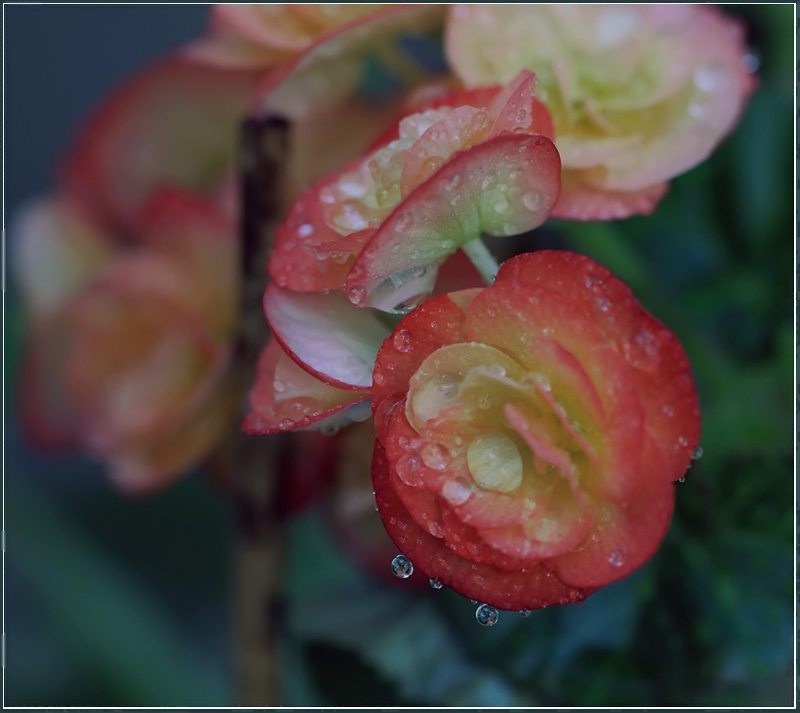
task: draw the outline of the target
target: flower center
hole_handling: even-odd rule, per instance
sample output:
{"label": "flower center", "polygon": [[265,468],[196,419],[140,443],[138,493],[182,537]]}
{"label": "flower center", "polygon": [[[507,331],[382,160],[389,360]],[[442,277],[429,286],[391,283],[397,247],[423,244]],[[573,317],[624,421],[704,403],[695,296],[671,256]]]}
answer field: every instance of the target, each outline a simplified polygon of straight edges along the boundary
{"label": "flower center", "polygon": [[477,437],[471,442],[467,452],[467,463],[474,482],[482,489],[504,493],[508,493],[517,489],[522,484],[523,466],[521,454],[513,440],[508,436],[500,432],[490,432]]}

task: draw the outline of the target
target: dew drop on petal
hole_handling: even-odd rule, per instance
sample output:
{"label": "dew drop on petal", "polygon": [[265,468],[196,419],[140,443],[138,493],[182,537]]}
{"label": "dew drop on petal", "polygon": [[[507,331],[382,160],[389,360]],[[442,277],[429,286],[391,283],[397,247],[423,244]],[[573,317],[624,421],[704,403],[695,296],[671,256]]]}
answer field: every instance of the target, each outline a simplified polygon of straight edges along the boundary
{"label": "dew drop on petal", "polygon": [[433,589],[438,590],[442,589],[443,586],[441,582],[440,582],[438,578],[431,578],[429,581],[429,586]]}
{"label": "dew drop on petal", "polygon": [[531,610],[525,609],[519,611],[520,616],[524,617],[525,618],[530,617],[532,613]]}
{"label": "dew drop on petal", "polygon": [[405,555],[397,555],[391,562],[392,573],[399,578],[404,579],[408,578],[413,574],[414,568],[412,563]]}
{"label": "dew drop on petal", "polygon": [[427,443],[421,453],[423,463],[428,467],[434,470],[444,470],[450,462],[450,458],[448,450],[442,445],[438,443]]}
{"label": "dew drop on petal", "polygon": [[693,452],[691,456],[692,460],[698,460],[702,457],[704,452],[702,446],[697,446]]}
{"label": "dew drop on petal", "polygon": [[499,619],[499,615],[497,609],[490,605],[486,604],[481,604],[476,610],[475,616],[478,623],[485,627],[489,627],[495,625]]}
{"label": "dew drop on petal", "polygon": [[741,58],[740,65],[743,71],[749,74],[755,73],[760,68],[760,60],[755,54],[747,54]]}
{"label": "dew drop on petal", "polygon": [[414,222],[414,218],[413,214],[409,211],[405,211],[399,215],[396,224],[396,229],[401,232],[406,231],[411,228]]}
{"label": "dew drop on petal", "polygon": [[354,304],[358,306],[362,304],[366,295],[366,291],[364,287],[359,286],[355,286],[347,290],[347,296],[350,301]]}
{"label": "dew drop on petal", "polygon": [[442,488],[442,495],[451,505],[460,505],[466,502],[471,496],[473,491],[471,485],[461,478],[456,478],[447,481]]}
{"label": "dew drop on petal", "polygon": [[681,483],[685,483],[686,481],[686,476],[683,476],[677,480],[679,481],[677,482]]}
{"label": "dew drop on petal", "polygon": [[626,552],[622,549],[617,548],[611,551],[608,558],[608,562],[615,567],[621,567],[624,563],[626,559]]}
{"label": "dew drop on petal", "polygon": [[682,447],[686,447],[688,445],[688,441],[685,436],[680,436],[678,439],[678,445]]}
{"label": "dew drop on petal", "polygon": [[532,212],[537,210],[541,207],[542,199],[540,193],[533,191],[529,191],[523,195],[522,200],[524,207]]}
{"label": "dew drop on petal", "polygon": [[469,445],[467,455],[468,467],[476,484],[483,489],[506,493],[516,490],[522,482],[523,466],[522,459],[519,449],[509,436],[500,432],[489,432],[474,439]]}
{"label": "dew drop on petal", "polygon": [[411,487],[417,487],[423,484],[423,473],[421,469],[422,464],[418,455],[413,452],[409,452],[402,455],[398,460],[395,467],[396,473],[402,482]]}
{"label": "dew drop on petal", "polygon": [[497,213],[502,214],[508,211],[509,206],[509,202],[506,198],[501,196],[497,200],[494,205],[494,209]]}
{"label": "dew drop on petal", "polygon": [[410,332],[406,329],[399,329],[394,335],[392,341],[395,348],[402,353],[407,353],[411,351],[412,347],[412,338]]}

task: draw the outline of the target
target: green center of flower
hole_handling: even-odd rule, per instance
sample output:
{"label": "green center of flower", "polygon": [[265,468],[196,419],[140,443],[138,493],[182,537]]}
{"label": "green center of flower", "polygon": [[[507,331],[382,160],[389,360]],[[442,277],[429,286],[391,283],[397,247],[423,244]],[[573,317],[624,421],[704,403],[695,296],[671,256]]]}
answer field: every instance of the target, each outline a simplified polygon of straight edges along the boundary
{"label": "green center of flower", "polygon": [[513,440],[506,434],[499,432],[489,432],[476,438],[470,443],[467,453],[467,461],[469,469],[475,483],[482,489],[505,493],[513,492],[521,485],[523,476],[523,464],[521,454]]}

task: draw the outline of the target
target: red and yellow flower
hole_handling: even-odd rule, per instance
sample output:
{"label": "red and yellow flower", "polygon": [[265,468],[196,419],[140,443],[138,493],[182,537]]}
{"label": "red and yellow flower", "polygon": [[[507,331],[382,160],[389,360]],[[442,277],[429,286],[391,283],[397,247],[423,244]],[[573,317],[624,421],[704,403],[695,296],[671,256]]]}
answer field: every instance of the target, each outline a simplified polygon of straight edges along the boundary
{"label": "red and yellow flower", "polygon": [[401,552],[424,574],[470,598],[504,609],[528,609],[581,600],[594,589],[622,578],[650,558],[665,535],[673,507],[675,481],[684,474],[700,435],[698,402],[687,357],[675,336],[641,308],[625,285],[591,259],[571,253],[543,251],[514,258],[503,265],[493,286],[431,298],[402,320],[377,354],[371,398],[378,436],[373,463],[373,481],[382,521]]}

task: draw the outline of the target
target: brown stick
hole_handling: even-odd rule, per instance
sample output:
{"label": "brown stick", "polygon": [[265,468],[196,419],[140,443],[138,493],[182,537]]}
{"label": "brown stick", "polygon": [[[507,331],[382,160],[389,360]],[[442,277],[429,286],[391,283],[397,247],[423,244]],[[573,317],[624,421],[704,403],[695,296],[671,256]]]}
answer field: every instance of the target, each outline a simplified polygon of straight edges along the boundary
{"label": "brown stick", "polygon": [[[276,465],[277,444],[273,438],[249,437],[239,433],[236,441],[234,459],[236,526],[235,579],[236,657],[238,704],[245,707],[280,706],[278,641],[280,632],[282,550],[281,531],[276,505],[279,475]],[[282,188],[287,174],[288,126],[284,120],[274,118],[248,119],[243,126],[241,163],[242,195],[241,208],[242,266],[241,323],[237,345],[236,368],[245,394],[253,382],[259,353],[266,343],[268,332],[261,305],[267,278],[265,270],[272,236],[283,213],[285,198]]]}

